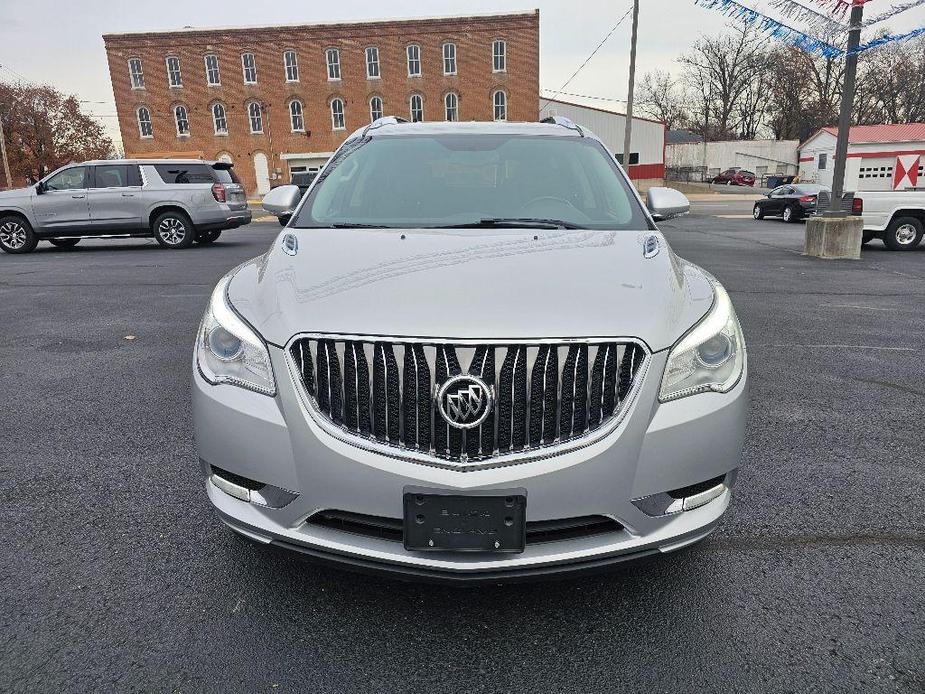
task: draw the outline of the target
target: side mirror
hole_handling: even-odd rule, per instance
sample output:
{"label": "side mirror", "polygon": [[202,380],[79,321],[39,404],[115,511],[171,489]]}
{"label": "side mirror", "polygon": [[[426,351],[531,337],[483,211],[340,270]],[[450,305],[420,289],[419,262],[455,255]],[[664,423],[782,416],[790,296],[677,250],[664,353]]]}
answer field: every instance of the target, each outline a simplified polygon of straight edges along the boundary
{"label": "side mirror", "polygon": [[286,214],[278,217],[279,224],[284,227],[287,226],[292,217],[292,214]]}
{"label": "side mirror", "polygon": [[44,185],[42,182],[38,182],[35,186],[36,193],[39,195],[43,194],[46,190]]}
{"label": "side mirror", "polygon": [[262,203],[263,209],[277,217],[291,216],[301,200],[302,194],[298,186],[292,185],[284,185],[273,189],[264,196]]}
{"label": "side mirror", "polygon": [[674,189],[665,187],[652,187],[647,190],[647,207],[655,220],[663,220],[689,213],[690,209],[690,202],[684,194]]}

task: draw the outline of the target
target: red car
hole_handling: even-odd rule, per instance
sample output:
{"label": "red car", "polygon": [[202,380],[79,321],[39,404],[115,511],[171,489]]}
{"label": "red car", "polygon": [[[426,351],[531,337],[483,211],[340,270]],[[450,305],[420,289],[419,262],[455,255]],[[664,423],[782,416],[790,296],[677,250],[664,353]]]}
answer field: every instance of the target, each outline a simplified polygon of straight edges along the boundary
{"label": "red car", "polygon": [[737,167],[733,167],[722,172],[712,179],[712,183],[717,184],[733,185],[748,186],[753,187],[755,183],[755,173]]}

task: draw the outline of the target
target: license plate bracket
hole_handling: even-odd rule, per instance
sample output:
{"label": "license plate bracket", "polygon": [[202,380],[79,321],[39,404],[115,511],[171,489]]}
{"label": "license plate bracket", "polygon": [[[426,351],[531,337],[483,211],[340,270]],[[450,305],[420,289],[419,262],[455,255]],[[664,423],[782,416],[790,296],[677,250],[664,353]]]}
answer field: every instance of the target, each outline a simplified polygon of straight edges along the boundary
{"label": "license plate bracket", "polygon": [[403,496],[404,518],[404,548],[411,551],[519,553],[524,551],[526,534],[526,489],[476,491],[462,494],[442,492],[438,490],[406,487]]}

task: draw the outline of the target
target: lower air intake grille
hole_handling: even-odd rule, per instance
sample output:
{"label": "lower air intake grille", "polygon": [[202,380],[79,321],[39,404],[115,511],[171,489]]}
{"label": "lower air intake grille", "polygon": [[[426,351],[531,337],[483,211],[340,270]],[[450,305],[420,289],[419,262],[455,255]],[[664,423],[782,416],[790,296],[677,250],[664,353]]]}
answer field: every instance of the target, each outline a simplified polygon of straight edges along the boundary
{"label": "lower air intake grille", "polygon": [[[502,457],[521,457],[541,449],[576,441],[601,430],[621,416],[647,358],[647,351],[636,341],[621,341],[497,344],[467,344],[348,339],[338,336],[315,336],[296,339],[289,349],[293,365],[316,413],[351,437],[433,459],[458,464],[476,463]],[[468,429],[451,425],[438,406],[436,394],[448,380],[461,375],[476,376],[490,391],[488,412],[484,420]]]}
{"label": "lower air intake grille", "polygon": [[[527,522],[526,531],[526,541],[528,545],[579,538],[624,530],[622,524],[606,516],[584,516],[572,518]],[[325,510],[312,515],[306,522],[311,525],[329,528],[353,534],[399,542],[403,540],[403,523],[401,519],[381,517],[336,510]]]}

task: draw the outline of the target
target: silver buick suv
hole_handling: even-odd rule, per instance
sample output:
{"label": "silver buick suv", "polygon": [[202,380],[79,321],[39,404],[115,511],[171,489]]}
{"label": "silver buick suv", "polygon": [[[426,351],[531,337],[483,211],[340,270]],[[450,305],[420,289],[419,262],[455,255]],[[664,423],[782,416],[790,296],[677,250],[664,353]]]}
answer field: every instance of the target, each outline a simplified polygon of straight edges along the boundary
{"label": "silver buick suv", "polygon": [[195,433],[206,493],[223,521],[239,534],[329,562],[407,577],[459,581],[490,581],[599,569],[621,560],[675,550],[708,536],[728,506],[740,459],[747,405],[745,343],[729,295],[713,276],[673,254],[654,222],[688,211],[687,198],[672,189],[652,188],[645,206],[615,159],[592,133],[560,117],[540,123],[408,123],[389,116],[353,133],[331,158],[304,196],[293,186],[274,189],[264,200],[264,208],[290,221],[266,253],[230,271],[215,287],[198,332],[193,363]]}

